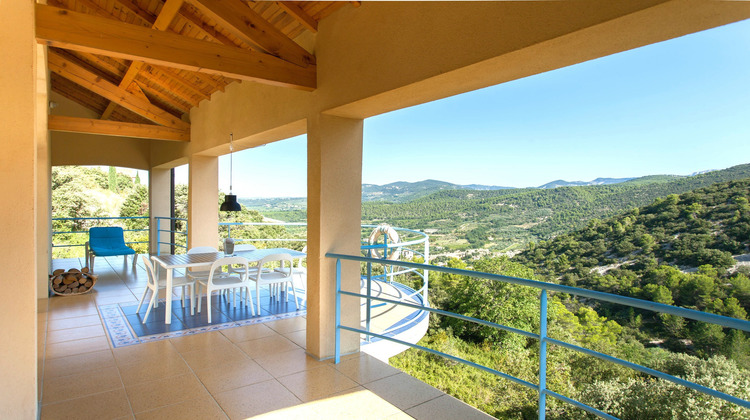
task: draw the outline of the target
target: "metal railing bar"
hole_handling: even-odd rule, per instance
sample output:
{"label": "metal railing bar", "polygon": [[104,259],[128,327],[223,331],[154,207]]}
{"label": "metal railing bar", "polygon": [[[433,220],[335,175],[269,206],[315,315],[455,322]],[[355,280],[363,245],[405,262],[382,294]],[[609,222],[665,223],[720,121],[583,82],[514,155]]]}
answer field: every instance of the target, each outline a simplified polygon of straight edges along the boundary
{"label": "metal railing bar", "polygon": [[73,220],[113,220],[118,219],[116,220],[135,219],[149,219],[149,216],[138,216],[122,217],[117,216],[113,217],[86,217],[64,218],[51,218],[52,221]]}
{"label": "metal railing bar", "polygon": [[331,258],[388,265],[397,265],[432,271],[503,282],[575,295],[657,312],[666,313],[699,321],[711,323],[748,332],[750,332],[750,321],[747,321],[685,308],[678,307],[634,298],[550,283],[513,277],[454,268],[407,262],[332,253],[327,253],[326,257]]}
{"label": "metal railing bar", "polygon": [[742,399],[686,380],[666,373],[633,363],[599,352],[574,345],[547,337],[546,341],[553,344],[596,357],[600,359],[621,365],[637,371],[651,375],[695,390],[727,401],[746,408],[750,408],[750,402]]}
{"label": "metal railing bar", "polygon": [[509,380],[532,389],[537,389],[537,385],[533,384],[529,382],[479,364],[445,353],[422,346],[379,334],[342,325],[337,325],[337,329],[342,329],[357,333],[364,334],[387,340],[411,347],[444,357],[449,359],[484,371]]}
{"label": "metal railing bar", "polygon": [[415,309],[422,310],[467,321],[473,322],[488,326],[523,335],[530,338],[539,339],[539,335],[529,332],[511,327],[463,315],[425,306],[395,300],[364,295],[342,290],[338,292],[343,295],[368,299],[409,307]]}
{"label": "metal railing bar", "polygon": [[[83,230],[85,231],[52,231],[53,236],[54,235],[59,234],[88,234],[88,230]],[[147,232],[151,229],[123,229],[123,232]]]}
{"label": "metal railing bar", "polygon": [[545,393],[546,394],[561,400],[584,410],[603,418],[611,420],[618,420],[620,419],[597,409],[587,405],[555,392],[554,391],[546,390]]}

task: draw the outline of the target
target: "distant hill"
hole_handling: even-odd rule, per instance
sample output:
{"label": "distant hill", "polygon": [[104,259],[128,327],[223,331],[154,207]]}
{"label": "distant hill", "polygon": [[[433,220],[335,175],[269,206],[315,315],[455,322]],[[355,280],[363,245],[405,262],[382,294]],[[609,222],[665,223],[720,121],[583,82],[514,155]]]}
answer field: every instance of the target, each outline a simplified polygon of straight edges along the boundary
{"label": "distant hill", "polygon": [[488,248],[496,250],[509,250],[529,242],[553,238],[559,235],[585,226],[590,219],[611,217],[636,207],[647,205],[655,199],[672,194],[679,194],[721,182],[750,178],[750,163],[726,169],[689,177],[660,176],[648,177],[615,184],[538,189],[534,188],[493,190],[489,191],[451,189],[440,191],[411,201],[399,203],[363,202],[362,219],[368,222],[385,222],[407,228],[428,230],[437,245],[435,251],[439,253],[441,247],[452,250]]}
{"label": "distant hill", "polygon": [[635,178],[595,178],[597,179],[588,182],[582,181],[574,181],[570,182],[562,180],[558,180],[536,187],[542,189],[547,189],[560,187],[567,186],[579,186],[602,185],[615,184],[629,181]]}
{"label": "distant hill", "polygon": [[417,182],[396,182],[383,185],[367,184],[362,184],[362,201],[379,201],[402,202],[411,200],[444,190],[457,190],[461,189],[480,190],[489,190],[510,189],[513,187],[492,186],[475,184],[465,185],[461,185],[435,180],[426,180]]}

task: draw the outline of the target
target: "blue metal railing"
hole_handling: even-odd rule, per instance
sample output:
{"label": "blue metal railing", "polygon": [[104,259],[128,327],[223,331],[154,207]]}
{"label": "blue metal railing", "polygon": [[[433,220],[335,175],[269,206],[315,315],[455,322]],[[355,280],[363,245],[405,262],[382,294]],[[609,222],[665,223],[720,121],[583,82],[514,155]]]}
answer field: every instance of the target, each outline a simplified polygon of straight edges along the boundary
{"label": "blue metal railing", "polygon": [[[52,222],[59,221],[63,222],[68,221],[74,221],[95,220],[99,221],[106,220],[142,220],[144,219],[148,221],[149,217],[147,216],[134,216],[132,217],[90,217],[68,218],[51,218]],[[88,229],[84,230],[58,231],[51,231],[51,248],[85,247],[85,244],[55,244],[54,239],[56,235],[65,234],[88,234]],[[123,229],[124,232],[149,232],[149,226],[143,229]],[[148,245],[149,241],[134,241],[126,242],[126,244],[140,244],[144,243]],[[93,223],[91,227],[100,226],[102,223]]]}
{"label": "blue metal railing", "polygon": [[[565,342],[547,337],[547,292],[551,291],[569,294],[677,316],[750,332],[750,322],[742,320],[669,305],[601,292],[513,277],[453,268],[332,253],[327,253],[326,257],[336,259],[335,331],[335,363],[340,363],[340,338],[341,330],[364,334],[422,350],[450,359],[499,376],[538,391],[539,418],[544,420],[546,413],[546,396],[551,396],[603,418],[612,419],[616,418],[595,408],[550,390],[546,388],[546,378],[547,344],[554,344],[574,351],[579,352],[675,383],[746,408],[750,408],[750,402],[722,392],[652,369],[601,353]],[[538,334],[479,319],[437,309],[373,296],[341,290],[341,260],[355,261],[376,264],[395,265],[504,282],[540,289],[540,329]],[[347,326],[341,324],[341,295],[372,300],[419,309],[484,325],[523,335],[530,338],[538,339],[540,343],[540,367],[538,384],[534,384],[488,367],[438,351],[383,335]]]}
{"label": "blue metal railing", "polygon": [[[187,242],[188,228],[187,219],[182,218],[160,217],[154,217],[156,224],[156,245],[157,255],[161,255],[161,245],[169,245],[171,249],[171,253],[174,254],[177,247],[187,250]],[[168,242],[161,241],[161,233],[170,233],[170,240],[177,234],[183,236],[185,244],[179,243],[171,240]],[[177,221],[181,221],[184,222],[184,230],[176,230],[175,226]],[[162,221],[166,221],[169,222],[169,229],[162,229]]]}

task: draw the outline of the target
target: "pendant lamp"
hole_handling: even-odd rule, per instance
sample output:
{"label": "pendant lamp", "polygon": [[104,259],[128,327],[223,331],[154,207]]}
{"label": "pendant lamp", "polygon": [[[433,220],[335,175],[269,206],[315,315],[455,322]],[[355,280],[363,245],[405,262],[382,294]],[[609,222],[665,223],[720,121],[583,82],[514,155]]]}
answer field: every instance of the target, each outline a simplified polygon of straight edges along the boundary
{"label": "pendant lamp", "polygon": [[230,191],[228,195],[225,195],[225,201],[220,205],[220,211],[241,211],[241,205],[237,201],[237,196],[232,194],[232,177],[233,167],[232,163],[233,145],[233,133],[230,133]]}

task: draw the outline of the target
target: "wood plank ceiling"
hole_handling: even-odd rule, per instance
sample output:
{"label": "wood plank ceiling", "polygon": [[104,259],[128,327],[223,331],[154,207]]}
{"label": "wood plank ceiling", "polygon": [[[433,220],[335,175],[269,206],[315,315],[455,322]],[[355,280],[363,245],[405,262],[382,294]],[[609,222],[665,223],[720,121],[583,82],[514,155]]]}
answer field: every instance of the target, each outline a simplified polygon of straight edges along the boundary
{"label": "wood plank ceiling", "polygon": [[48,63],[52,90],[100,115],[98,119],[50,115],[49,129],[53,130],[189,142],[189,111],[217,91],[222,91],[230,83],[244,80],[313,91],[316,86],[315,57],[292,40],[305,31],[316,32],[319,21],[347,4],[357,6],[360,2],[309,1],[184,0],[48,0],[46,5],[36,4],[36,40],[49,46]]}

